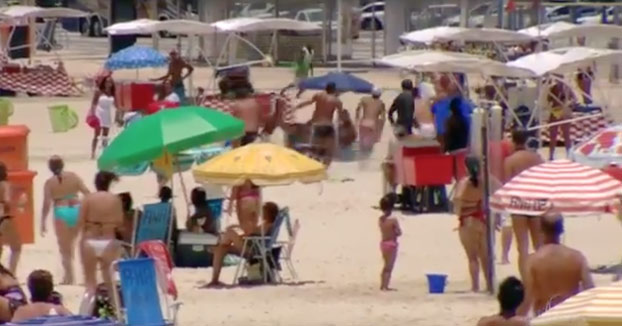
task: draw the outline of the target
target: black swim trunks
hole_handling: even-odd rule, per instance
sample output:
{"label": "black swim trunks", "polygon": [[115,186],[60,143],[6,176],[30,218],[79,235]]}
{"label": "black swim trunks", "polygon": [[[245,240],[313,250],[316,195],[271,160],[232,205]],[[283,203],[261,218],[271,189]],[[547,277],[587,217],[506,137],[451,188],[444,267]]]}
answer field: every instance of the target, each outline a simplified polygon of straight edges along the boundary
{"label": "black swim trunks", "polygon": [[244,146],[253,143],[258,137],[258,132],[246,132],[242,138],[241,139],[241,146]]}
{"label": "black swim trunks", "polygon": [[335,136],[335,131],[334,126],[330,125],[313,125],[313,137],[320,138],[334,138]]}

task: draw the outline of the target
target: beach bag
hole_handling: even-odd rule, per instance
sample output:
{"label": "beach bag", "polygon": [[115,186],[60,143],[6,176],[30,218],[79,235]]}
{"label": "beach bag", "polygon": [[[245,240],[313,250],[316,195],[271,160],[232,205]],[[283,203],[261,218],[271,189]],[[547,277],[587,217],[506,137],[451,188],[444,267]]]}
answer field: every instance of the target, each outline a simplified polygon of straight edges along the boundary
{"label": "beach bag", "polygon": [[100,123],[98,118],[92,113],[89,113],[86,118],[86,122],[88,126],[94,129],[99,129],[100,127]]}
{"label": "beach bag", "polygon": [[57,105],[55,106],[49,106],[48,110],[53,132],[56,133],[62,132],[66,132],[76,127],[78,123],[78,116],[76,112],[72,110],[66,105]]}
{"label": "beach bag", "polygon": [[13,114],[14,110],[13,109],[13,105],[10,101],[6,99],[0,98],[0,126],[7,125],[9,121],[9,117]]}

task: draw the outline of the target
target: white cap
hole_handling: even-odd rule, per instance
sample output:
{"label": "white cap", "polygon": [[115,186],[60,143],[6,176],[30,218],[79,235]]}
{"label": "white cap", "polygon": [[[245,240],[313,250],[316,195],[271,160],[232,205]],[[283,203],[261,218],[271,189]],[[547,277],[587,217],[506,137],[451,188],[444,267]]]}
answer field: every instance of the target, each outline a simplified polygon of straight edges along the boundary
{"label": "white cap", "polygon": [[382,90],[379,88],[373,88],[373,90],[371,92],[372,95],[375,96],[380,96],[382,94]]}

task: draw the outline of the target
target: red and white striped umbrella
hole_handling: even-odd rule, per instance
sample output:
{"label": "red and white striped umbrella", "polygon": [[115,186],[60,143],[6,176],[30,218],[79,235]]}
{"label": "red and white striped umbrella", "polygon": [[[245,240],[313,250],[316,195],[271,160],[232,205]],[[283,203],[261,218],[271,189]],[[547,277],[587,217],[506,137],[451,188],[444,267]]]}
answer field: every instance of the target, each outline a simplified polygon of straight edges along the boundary
{"label": "red and white striped umbrella", "polygon": [[602,171],[566,160],[559,160],[538,165],[520,173],[493,194],[490,201],[491,208],[513,214],[536,216],[542,215],[552,208],[559,213],[567,215],[590,215],[608,212],[619,203],[619,199],[622,194],[622,183]]}

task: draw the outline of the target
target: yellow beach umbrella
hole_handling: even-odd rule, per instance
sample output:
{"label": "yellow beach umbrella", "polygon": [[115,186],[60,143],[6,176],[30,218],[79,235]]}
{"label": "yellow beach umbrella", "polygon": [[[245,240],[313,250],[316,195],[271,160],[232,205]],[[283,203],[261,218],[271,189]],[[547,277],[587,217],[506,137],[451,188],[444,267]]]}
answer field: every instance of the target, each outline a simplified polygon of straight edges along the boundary
{"label": "yellow beach umbrella", "polygon": [[326,179],[326,169],[323,164],[297,152],[284,147],[268,143],[258,143],[240,147],[215,157],[193,169],[193,174],[196,181],[200,183],[211,183],[225,185],[241,185],[246,179],[259,186],[284,185],[296,182],[308,183],[317,182]]}
{"label": "yellow beach umbrella", "polygon": [[594,288],[580,293],[570,298],[531,321],[531,326],[607,326],[622,325],[622,281],[605,286]]}

